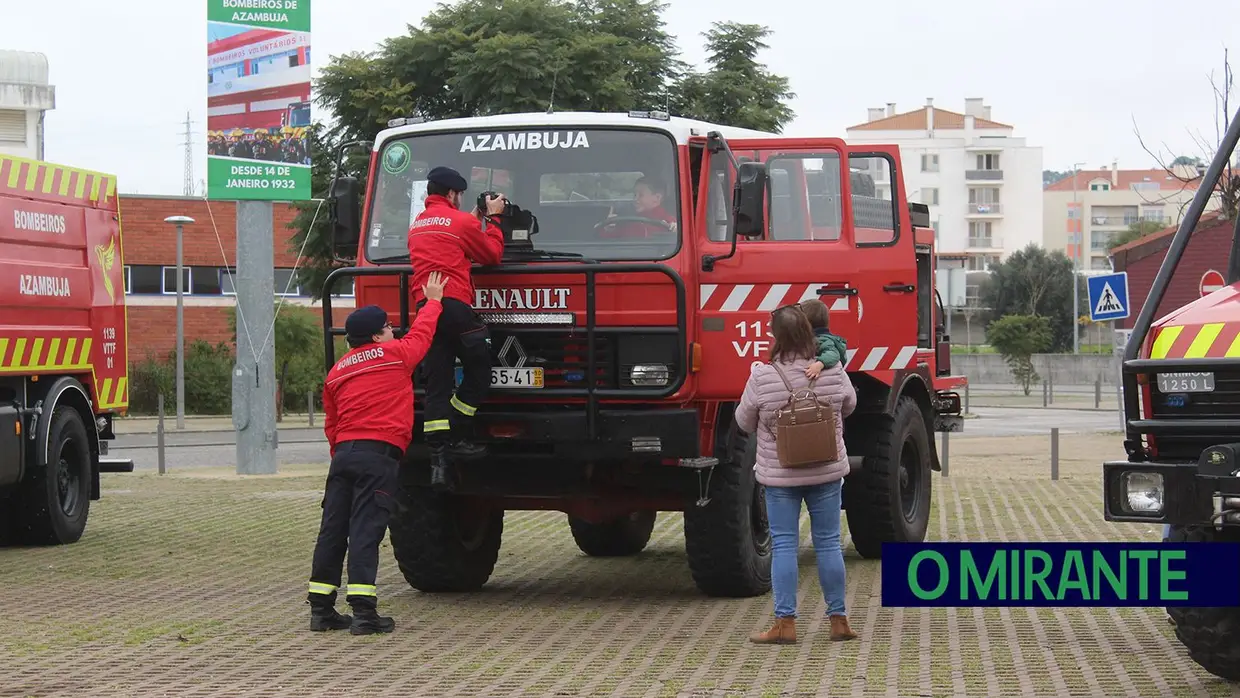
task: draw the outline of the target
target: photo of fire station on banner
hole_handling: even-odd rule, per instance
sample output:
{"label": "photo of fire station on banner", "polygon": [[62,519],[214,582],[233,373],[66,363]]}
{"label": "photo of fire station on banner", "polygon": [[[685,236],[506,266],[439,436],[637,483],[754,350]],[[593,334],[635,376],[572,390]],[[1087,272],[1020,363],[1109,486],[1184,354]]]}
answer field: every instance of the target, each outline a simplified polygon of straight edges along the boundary
{"label": "photo of fire station on banner", "polygon": [[208,0],[207,59],[208,102],[206,139],[208,168],[207,191],[209,199],[294,201],[310,199],[311,159],[308,133],[311,121],[310,0]]}

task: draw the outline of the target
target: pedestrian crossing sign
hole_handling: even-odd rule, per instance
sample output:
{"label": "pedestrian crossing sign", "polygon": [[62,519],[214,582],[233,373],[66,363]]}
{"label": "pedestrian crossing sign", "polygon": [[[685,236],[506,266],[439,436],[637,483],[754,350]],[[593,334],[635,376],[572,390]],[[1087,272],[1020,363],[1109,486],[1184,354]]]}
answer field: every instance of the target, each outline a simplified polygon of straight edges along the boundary
{"label": "pedestrian crossing sign", "polygon": [[1129,291],[1126,271],[1109,274],[1087,277],[1088,299],[1091,320],[1097,322],[1124,319],[1130,316]]}

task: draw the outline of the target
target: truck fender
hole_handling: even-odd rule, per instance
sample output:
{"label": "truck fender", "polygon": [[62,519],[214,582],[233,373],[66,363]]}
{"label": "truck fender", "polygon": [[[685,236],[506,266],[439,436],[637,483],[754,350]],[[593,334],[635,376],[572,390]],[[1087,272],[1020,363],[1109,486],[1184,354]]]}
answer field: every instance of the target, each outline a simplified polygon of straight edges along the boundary
{"label": "truck fender", "polygon": [[30,451],[34,468],[44,468],[48,465],[50,446],[50,431],[53,413],[58,406],[65,405],[78,411],[85,423],[92,456],[92,492],[91,499],[96,500],[100,498],[100,487],[98,462],[100,450],[98,428],[95,421],[93,408],[89,395],[81,383],[71,376],[62,376],[53,381],[41,398],[36,399],[35,404],[38,414],[33,434],[36,447]]}
{"label": "truck fender", "polygon": [[933,384],[928,365],[919,362],[913,369],[903,369],[895,371],[893,386],[887,397],[885,408],[886,414],[893,415],[899,398],[906,395],[913,398],[921,408],[927,432],[930,436],[929,442],[932,459],[931,469],[940,472],[942,468],[937,451],[937,441],[934,437],[934,412],[931,400],[931,388]]}

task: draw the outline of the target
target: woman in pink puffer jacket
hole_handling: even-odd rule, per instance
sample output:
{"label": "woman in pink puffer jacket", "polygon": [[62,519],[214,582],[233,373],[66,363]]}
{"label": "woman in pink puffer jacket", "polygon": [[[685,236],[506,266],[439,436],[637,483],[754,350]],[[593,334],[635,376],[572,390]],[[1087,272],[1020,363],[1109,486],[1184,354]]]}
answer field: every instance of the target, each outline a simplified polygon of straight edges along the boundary
{"label": "woman in pink puffer jacket", "polygon": [[788,469],[779,464],[775,439],[775,411],[787,403],[791,395],[780,373],[796,391],[809,387],[806,368],[816,360],[817,344],[811,324],[799,305],[779,308],[772,313],[770,363],[754,365],[734,418],[741,429],[757,436],[756,480],[765,487],[768,524],[772,540],[772,576],[775,622],[769,630],[749,636],[752,642],[763,644],[791,644],[796,642],[795,620],[798,571],[799,520],[802,500],[806,503],[811,522],[811,535],[833,640],[849,640],[857,636],[850,628],[845,610],[845,567],[840,543],[842,479],[850,472],[841,422],[856,408],[856,392],[841,363],[821,372],[811,388],[820,398],[830,400],[841,418],[837,426],[838,461]]}

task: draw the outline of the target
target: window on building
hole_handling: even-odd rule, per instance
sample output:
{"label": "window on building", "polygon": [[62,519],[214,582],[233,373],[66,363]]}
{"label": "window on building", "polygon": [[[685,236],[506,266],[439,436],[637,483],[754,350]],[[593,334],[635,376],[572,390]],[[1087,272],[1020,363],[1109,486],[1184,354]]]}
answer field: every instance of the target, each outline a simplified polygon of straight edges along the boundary
{"label": "window on building", "polygon": [[1089,186],[1092,191],[1110,191],[1110,183],[1101,182],[1099,183],[1094,183]]}
{"label": "window on building", "polygon": [[198,267],[192,275],[192,293],[196,295],[221,295],[221,290],[219,268],[215,267]]}
{"label": "window on building", "polygon": [[929,205],[939,205],[939,188],[922,188],[921,193],[922,202]]}
{"label": "window on building", "polygon": [[131,295],[131,267],[128,265],[123,265],[123,291],[125,295]]}
{"label": "window on building", "polygon": [[130,268],[130,293],[134,295],[161,294],[163,290],[163,280],[162,266],[136,265]]}
{"label": "window on building", "polygon": [[1090,266],[1091,270],[1100,271],[1111,271],[1111,264],[1109,258],[1104,256],[1092,256],[1090,260]]}
{"label": "window on building", "polygon": [[976,156],[976,170],[1000,170],[999,153],[981,153]]}
{"label": "window on building", "polygon": [[0,109],[0,142],[4,142],[25,144],[27,139],[27,119],[25,110],[7,109]]}
{"label": "window on building", "polygon": [[295,281],[293,269],[275,269],[273,278],[274,282],[273,287],[274,294],[277,296],[295,296],[299,294],[299,288]]}
{"label": "window on building", "polygon": [[921,171],[926,172],[939,172],[939,154],[921,154]]}
{"label": "window on building", "polygon": [[975,247],[988,248],[994,246],[994,240],[992,234],[993,227],[991,221],[969,221],[969,234],[968,247]]}
{"label": "window on building", "polygon": [[[162,287],[161,292],[165,294],[177,294],[177,289],[176,266],[166,266],[162,268]],[[182,293],[187,294],[192,292],[192,267],[182,267]]]}

